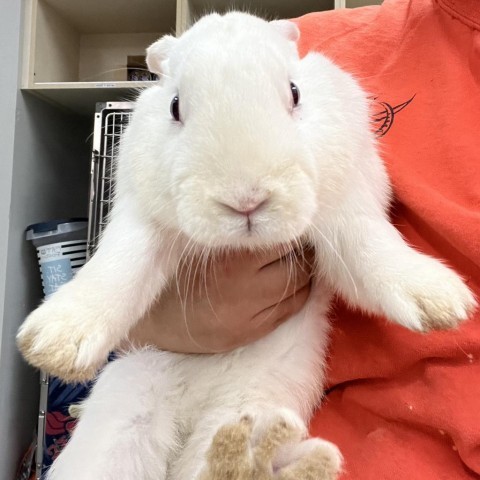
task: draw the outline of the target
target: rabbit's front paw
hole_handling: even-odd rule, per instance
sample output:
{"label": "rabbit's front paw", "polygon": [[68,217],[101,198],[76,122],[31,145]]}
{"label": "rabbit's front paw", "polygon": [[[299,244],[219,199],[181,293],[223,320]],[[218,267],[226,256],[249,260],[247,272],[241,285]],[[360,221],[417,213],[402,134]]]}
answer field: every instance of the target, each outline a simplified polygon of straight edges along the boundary
{"label": "rabbit's front paw", "polygon": [[386,286],[387,292],[384,298],[384,308],[386,315],[409,329],[426,332],[432,330],[438,330],[454,328],[467,319],[476,307],[477,303],[472,293],[459,276],[454,272],[436,260],[426,257],[422,258],[412,270],[399,281],[395,281],[391,286]]}
{"label": "rabbit's front paw", "polygon": [[43,370],[68,382],[80,382],[88,380],[94,377],[97,371],[105,362],[112,347],[112,338],[102,326],[101,320],[92,315],[93,311],[77,303],[64,300],[53,299],[46,302],[30,314],[21,327],[17,335],[17,343],[20,350],[28,362],[34,366]]}

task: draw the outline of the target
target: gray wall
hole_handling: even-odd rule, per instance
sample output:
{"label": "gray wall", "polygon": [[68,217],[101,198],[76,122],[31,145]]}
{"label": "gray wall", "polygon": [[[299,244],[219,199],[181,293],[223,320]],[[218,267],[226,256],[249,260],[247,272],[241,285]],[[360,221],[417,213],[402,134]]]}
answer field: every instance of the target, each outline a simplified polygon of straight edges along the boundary
{"label": "gray wall", "polygon": [[0,480],[12,480],[21,457],[32,440],[38,412],[38,373],[25,364],[16,349],[14,340],[16,331],[26,315],[41,299],[40,281],[34,248],[25,241],[24,230],[28,224],[56,218],[86,216],[90,145],[88,138],[93,128],[93,119],[71,115],[19,89],[21,6],[21,1],[0,0],[0,59],[2,67],[9,66],[0,70],[0,211],[0,474]]}
{"label": "gray wall", "polygon": [[[20,15],[21,3],[8,0],[0,0],[0,9],[2,13],[0,17],[0,66],[0,117],[0,219],[3,225],[0,229],[0,313],[3,309],[5,291],[8,226],[3,223],[8,220],[10,204],[11,184],[12,176],[15,123],[16,98],[19,70],[19,47]],[[2,340],[2,317],[0,317],[0,345]]]}

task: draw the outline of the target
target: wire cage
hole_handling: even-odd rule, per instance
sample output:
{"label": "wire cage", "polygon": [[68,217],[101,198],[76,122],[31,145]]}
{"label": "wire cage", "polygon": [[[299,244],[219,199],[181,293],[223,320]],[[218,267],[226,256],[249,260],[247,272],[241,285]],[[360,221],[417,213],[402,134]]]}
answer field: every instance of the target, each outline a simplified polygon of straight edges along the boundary
{"label": "wire cage", "polygon": [[114,195],[114,185],[113,181],[120,139],[131,118],[133,104],[129,102],[110,102],[97,104],[95,120],[90,180],[89,215],[88,232],[87,259],[93,255],[108,220],[108,216],[111,209]]}

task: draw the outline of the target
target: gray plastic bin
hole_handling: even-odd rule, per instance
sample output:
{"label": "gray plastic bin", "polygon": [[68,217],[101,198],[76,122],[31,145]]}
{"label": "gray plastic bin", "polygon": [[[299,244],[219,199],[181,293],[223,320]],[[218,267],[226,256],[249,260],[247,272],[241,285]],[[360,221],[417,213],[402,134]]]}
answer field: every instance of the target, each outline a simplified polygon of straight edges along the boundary
{"label": "gray plastic bin", "polygon": [[31,225],[26,229],[26,239],[31,241],[37,249],[37,253],[41,274],[44,294],[46,298],[56,291],[59,287],[71,279],[76,272],[83,266],[86,260],[87,238],[88,223],[87,219],[71,219],[67,220],[59,220]]}

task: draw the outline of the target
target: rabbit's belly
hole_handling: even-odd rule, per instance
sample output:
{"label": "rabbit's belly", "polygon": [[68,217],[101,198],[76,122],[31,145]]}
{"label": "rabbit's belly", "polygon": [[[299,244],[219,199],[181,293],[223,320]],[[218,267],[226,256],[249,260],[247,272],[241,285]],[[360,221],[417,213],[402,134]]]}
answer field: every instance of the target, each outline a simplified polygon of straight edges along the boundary
{"label": "rabbit's belly", "polygon": [[179,401],[179,416],[190,423],[195,421],[201,412],[223,409],[234,410],[241,412],[244,407],[250,405],[281,406],[294,409],[305,419],[309,418],[313,409],[318,403],[323,392],[324,378],[324,364],[330,326],[326,316],[330,300],[330,294],[323,292],[321,296],[313,295],[303,310],[290,319],[265,338],[227,354],[206,356],[181,356],[175,367],[176,373],[185,383],[182,397]]}

